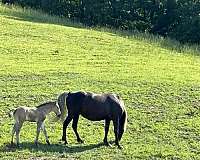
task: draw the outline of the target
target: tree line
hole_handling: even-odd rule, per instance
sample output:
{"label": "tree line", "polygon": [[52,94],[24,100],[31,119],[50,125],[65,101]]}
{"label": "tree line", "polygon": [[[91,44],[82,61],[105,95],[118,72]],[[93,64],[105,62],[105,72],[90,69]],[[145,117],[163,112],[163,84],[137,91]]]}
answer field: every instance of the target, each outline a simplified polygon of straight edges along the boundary
{"label": "tree line", "polygon": [[2,0],[3,3],[12,3],[20,5],[23,7],[30,7],[42,10],[50,14],[69,18],[80,22],[89,26],[105,26],[125,30],[147,32],[164,36],[167,36],[176,39],[181,42],[186,43],[195,43],[200,44],[200,0]]}

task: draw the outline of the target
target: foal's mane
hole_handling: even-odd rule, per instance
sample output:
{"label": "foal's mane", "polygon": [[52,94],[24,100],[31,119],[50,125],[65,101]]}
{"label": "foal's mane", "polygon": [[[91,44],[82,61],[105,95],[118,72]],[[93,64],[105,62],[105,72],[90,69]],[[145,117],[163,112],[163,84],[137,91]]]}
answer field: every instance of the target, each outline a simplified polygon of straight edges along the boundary
{"label": "foal's mane", "polygon": [[38,106],[35,107],[38,108],[42,107],[51,103],[56,103],[56,101],[50,101],[46,102],[42,104],[41,104]]}

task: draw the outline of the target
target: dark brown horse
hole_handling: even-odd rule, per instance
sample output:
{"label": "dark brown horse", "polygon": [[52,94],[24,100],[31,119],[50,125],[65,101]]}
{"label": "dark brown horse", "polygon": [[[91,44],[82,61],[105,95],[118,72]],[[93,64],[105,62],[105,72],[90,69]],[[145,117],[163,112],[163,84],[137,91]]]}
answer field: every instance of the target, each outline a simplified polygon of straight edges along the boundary
{"label": "dark brown horse", "polygon": [[109,144],[107,140],[107,137],[109,129],[110,121],[113,121],[115,137],[115,144],[120,148],[119,142],[126,128],[127,120],[127,113],[123,102],[120,98],[120,97],[114,94],[96,94],[88,92],[79,91],[77,92],[68,92],[70,93],[65,92],[61,94],[58,98],[58,104],[59,104],[62,116],[66,116],[66,108],[68,113],[68,114],[63,124],[63,134],[62,139],[67,145],[66,130],[68,125],[73,119],[73,122],[72,127],[76,135],[77,139],[78,142],[83,143],[77,131],[77,125],[79,117],[79,115],[81,115],[85,118],[92,121],[96,121],[105,120],[105,135],[104,140],[103,140],[105,145],[109,146]]}

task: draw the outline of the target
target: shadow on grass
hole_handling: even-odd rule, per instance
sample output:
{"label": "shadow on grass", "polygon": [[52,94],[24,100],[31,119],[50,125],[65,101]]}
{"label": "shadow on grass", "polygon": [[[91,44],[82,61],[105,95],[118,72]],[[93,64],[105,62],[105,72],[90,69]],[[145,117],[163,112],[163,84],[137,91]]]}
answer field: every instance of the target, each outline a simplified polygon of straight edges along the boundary
{"label": "shadow on grass", "polygon": [[41,144],[40,142],[37,148],[34,144],[35,143],[28,142],[24,142],[20,144],[20,147],[18,147],[15,145],[11,145],[10,143],[6,143],[0,148],[0,152],[13,152],[23,150],[29,150],[31,152],[50,152],[67,153],[76,153],[83,152],[89,150],[90,150],[104,146],[104,144],[103,143],[93,144],[85,145],[87,144],[76,144],[72,145],[56,144],[46,145],[48,144]]}

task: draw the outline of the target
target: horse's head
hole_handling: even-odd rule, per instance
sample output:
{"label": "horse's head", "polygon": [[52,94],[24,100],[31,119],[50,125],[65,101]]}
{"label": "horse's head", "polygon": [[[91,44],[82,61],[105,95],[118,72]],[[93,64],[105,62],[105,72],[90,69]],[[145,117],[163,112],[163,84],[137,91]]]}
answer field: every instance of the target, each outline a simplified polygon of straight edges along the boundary
{"label": "horse's head", "polygon": [[58,118],[60,118],[61,114],[60,108],[57,102],[55,102],[55,104],[53,108],[53,112],[55,113]]}

